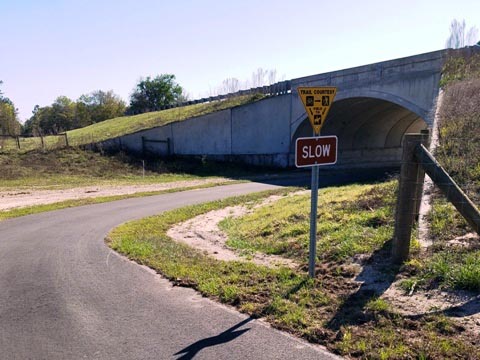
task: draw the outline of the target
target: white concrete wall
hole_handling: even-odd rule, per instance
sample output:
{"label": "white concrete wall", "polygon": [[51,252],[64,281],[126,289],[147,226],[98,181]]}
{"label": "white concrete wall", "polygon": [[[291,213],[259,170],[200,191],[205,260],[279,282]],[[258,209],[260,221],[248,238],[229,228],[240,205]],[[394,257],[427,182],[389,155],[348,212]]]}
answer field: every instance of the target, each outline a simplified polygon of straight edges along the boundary
{"label": "white concrete wall", "polygon": [[282,95],[232,109],[232,154],[267,154],[288,153],[290,142],[290,95]]}
{"label": "white concrete wall", "polygon": [[213,155],[230,154],[232,146],[231,131],[231,109],[225,110],[171,124],[174,133],[172,134],[173,144],[173,153],[183,155]]}

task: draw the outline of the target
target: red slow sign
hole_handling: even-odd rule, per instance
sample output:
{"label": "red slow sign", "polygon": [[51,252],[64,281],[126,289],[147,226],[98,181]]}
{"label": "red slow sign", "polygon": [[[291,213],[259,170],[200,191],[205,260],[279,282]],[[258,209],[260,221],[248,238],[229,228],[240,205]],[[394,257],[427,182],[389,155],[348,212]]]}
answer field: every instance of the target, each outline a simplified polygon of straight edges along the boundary
{"label": "red slow sign", "polygon": [[328,165],[335,164],[337,160],[337,148],[338,140],[336,136],[323,136],[319,137],[298,138],[296,141],[296,154],[295,158],[297,167],[304,167],[318,165]]}

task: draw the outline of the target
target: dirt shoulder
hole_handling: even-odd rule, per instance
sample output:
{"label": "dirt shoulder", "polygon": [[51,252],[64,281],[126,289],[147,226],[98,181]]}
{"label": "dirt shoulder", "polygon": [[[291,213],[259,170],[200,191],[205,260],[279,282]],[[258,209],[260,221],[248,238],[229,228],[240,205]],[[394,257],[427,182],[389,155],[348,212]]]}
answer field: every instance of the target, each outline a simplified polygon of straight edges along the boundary
{"label": "dirt shoulder", "polygon": [[[226,218],[237,218],[249,214],[260,207],[267,206],[285,196],[275,195],[267,198],[258,205],[251,207],[244,205],[232,206],[221,209],[208,212],[176,225],[171,228],[166,234],[176,241],[184,243],[201,251],[205,254],[218,260],[231,261],[251,261],[257,264],[273,267],[280,266],[285,266],[291,268],[295,268],[299,266],[293,260],[274,255],[269,255],[257,252],[246,256],[231,248],[227,245],[228,235],[219,228],[219,223]],[[292,193],[286,196],[291,196],[306,192],[302,191],[300,192]]]}
{"label": "dirt shoulder", "polygon": [[89,198],[104,197],[120,195],[126,195],[145,192],[152,192],[215,184],[224,183],[230,181],[224,178],[207,178],[209,179],[181,181],[153,184],[131,185],[101,186],[97,186],[77,187],[69,189],[49,190],[23,189],[20,191],[0,191],[0,211],[5,211],[17,208],[56,203],[68,200],[73,200]]}

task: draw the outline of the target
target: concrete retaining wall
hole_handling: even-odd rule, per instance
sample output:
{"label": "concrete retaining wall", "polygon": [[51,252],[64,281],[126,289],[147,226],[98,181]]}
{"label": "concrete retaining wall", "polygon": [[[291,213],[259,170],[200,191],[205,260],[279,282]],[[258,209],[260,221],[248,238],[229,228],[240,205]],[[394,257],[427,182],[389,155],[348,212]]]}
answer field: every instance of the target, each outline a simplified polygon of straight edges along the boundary
{"label": "concrete retaining wall", "polygon": [[[97,146],[107,151],[126,151],[140,156],[153,155],[166,156],[170,155],[189,156],[204,156],[211,159],[226,161],[244,162],[249,164],[282,167],[288,167],[290,134],[290,94],[263,99],[253,103],[213,113],[179,122],[175,122],[159,127],[141,131],[99,143]],[[165,141],[170,140],[170,154],[168,144],[155,141]]]}

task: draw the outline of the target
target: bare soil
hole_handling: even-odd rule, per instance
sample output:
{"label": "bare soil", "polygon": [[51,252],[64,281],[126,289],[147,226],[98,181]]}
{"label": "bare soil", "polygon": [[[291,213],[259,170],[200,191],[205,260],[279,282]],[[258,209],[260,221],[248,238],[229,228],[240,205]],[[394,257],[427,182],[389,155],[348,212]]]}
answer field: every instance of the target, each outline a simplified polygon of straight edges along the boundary
{"label": "bare soil", "polygon": [[[181,242],[200,250],[207,255],[219,260],[230,261],[251,261],[257,264],[273,267],[276,266],[284,266],[292,268],[299,267],[294,261],[279,256],[262,254],[258,252],[252,255],[244,256],[239,252],[231,248],[226,243],[229,237],[217,226],[221,221],[229,217],[240,217],[252,212],[259,207],[263,206],[267,206],[283,197],[283,196],[274,195],[269,197],[259,204],[250,208],[246,206],[233,206],[218,210],[208,212],[176,225],[167,232],[167,235],[176,241]],[[292,196],[292,194],[286,196]]]}

